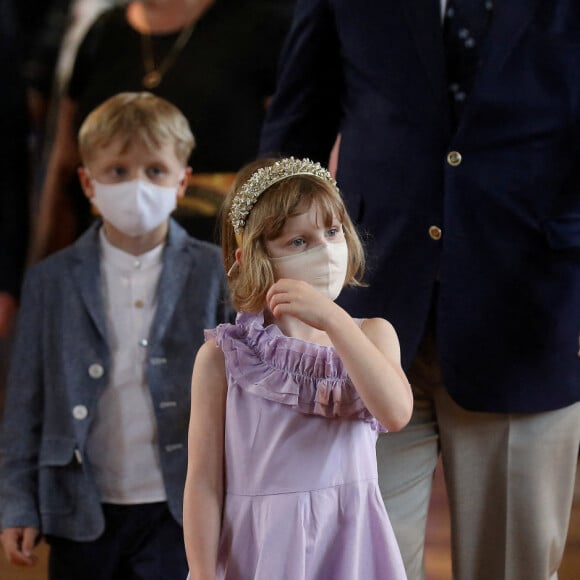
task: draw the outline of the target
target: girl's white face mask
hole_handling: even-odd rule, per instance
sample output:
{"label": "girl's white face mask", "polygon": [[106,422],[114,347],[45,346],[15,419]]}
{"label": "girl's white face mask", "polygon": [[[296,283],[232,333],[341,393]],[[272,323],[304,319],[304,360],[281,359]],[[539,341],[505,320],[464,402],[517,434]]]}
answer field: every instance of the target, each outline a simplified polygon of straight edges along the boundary
{"label": "girl's white face mask", "polygon": [[336,300],[344,285],[348,266],[348,250],[346,241],[321,244],[309,250],[299,253],[271,259],[275,274],[277,279],[284,278],[303,280],[309,283],[316,289],[331,300]]}
{"label": "girl's white face mask", "polygon": [[162,224],[176,207],[178,187],[162,187],[143,180],[128,181],[115,184],[105,184],[92,180],[94,195],[91,200],[105,220],[111,223],[115,228],[129,236],[134,237],[145,234]]}

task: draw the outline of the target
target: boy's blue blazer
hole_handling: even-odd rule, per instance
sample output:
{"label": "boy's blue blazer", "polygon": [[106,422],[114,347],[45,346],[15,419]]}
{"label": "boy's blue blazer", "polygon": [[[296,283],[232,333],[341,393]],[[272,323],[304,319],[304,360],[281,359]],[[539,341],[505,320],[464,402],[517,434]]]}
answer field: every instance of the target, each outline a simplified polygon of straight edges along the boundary
{"label": "boy's blue blazer", "polygon": [[580,329],[580,2],[573,0],[508,0],[496,2],[484,59],[456,132],[451,129],[439,0],[298,0],[288,44],[283,52],[277,90],[268,112],[261,144],[261,154],[281,152],[326,162],[337,134],[341,134],[337,180],[355,222],[369,239],[368,287],[347,292],[338,299],[355,316],[385,316],[398,332],[406,367],[413,360],[426,325],[434,288],[438,281],[437,344],[445,383],[452,397],[465,409],[495,412],[537,412],[560,408],[580,400],[580,365],[578,337]]}
{"label": "boy's blue blazer", "polygon": [[[101,287],[98,224],[94,224],[76,243],[31,268],[25,280],[3,422],[0,476],[0,523],[2,527],[36,527],[44,533],[80,541],[96,539],[103,531],[104,521],[90,460],[85,454],[87,435],[95,415],[99,397],[108,384],[111,361]],[[226,284],[219,247],[190,238],[176,222],[170,221],[169,235],[163,256],[163,267],[158,289],[158,305],[148,341],[146,373],[157,421],[160,460],[170,510],[177,521],[182,521],[182,501],[187,461],[187,433],[189,416],[191,375],[195,356],[204,339],[204,330],[229,319]]]}

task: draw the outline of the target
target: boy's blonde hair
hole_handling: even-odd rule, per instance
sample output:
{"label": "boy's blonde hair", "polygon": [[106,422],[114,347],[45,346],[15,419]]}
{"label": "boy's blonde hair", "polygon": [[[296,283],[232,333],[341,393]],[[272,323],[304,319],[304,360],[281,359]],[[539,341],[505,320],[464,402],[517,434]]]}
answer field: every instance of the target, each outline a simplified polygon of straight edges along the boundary
{"label": "boy's blonde hair", "polygon": [[164,142],[173,141],[175,145],[175,155],[185,167],[195,145],[195,141],[188,122],[179,109],[169,102],[148,92],[123,92],[109,98],[91,112],[84,121],[78,133],[79,151],[83,163],[89,161],[97,148],[108,146],[113,141],[119,139],[124,140],[123,149],[136,139],[140,140],[149,150],[154,151]]}
{"label": "boy's blonde hair", "polygon": [[264,308],[267,292],[276,279],[266,247],[266,241],[275,239],[281,232],[288,218],[301,214],[315,204],[320,207],[326,227],[332,227],[334,215],[342,223],[348,250],[348,263],[345,285],[361,286],[365,268],[365,259],[362,244],[337,188],[328,181],[312,175],[292,175],[268,187],[259,197],[246,219],[241,240],[241,266],[234,267],[238,243],[229,214],[234,198],[242,186],[257,170],[274,164],[278,159],[262,159],[249,164],[240,170],[221,208],[220,218],[222,249],[225,268],[229,273],[228,278],[233,306],[237,311],[258,312]]}

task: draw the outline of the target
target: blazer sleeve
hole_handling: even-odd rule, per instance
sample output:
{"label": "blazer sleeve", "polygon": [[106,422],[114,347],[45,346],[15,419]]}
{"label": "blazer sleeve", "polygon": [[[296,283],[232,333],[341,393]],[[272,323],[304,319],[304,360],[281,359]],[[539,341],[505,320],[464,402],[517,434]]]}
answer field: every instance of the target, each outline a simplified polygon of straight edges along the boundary
{"label": "blazer sleeve", "polygon": [[43,310],[41,292],[42,283],[37,275],[37,267],[33,267],[27,274],[25,278],[13,352],[7,386],[7,394],[4,407],[4,414],[0,436],[0,530],[9,527],[34,527],[40,529],[40,518],[38,512],[38,459],[42,427],[43,407],[41,330],[42,324],[41,314]]}
{"label": "blazer sleeve", "polygon": [[293,21],[281,55],[275,94],[267,113],[261,137],[260,155],[280,154],[309,157],[326,164],[339,129],[341,107],[342,73],[341,53],[333,14],[328,0],[297,0]]}

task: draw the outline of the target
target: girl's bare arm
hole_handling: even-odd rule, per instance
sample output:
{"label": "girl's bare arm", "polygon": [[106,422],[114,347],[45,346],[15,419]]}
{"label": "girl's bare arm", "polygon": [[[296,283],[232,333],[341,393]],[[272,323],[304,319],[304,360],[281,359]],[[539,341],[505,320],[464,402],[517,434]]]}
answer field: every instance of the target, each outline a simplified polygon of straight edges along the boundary
{"label": "girl's bare arm", "polygon": [[224,443],[225,405],[227,388],[223,353],[216,345],[214,340],[210,340],[201,347],[197,355],[193,371],[191,390],[191,411],[188,441],[188,465],[184,496],[184,512],[183,516],[185,544],[191,580],[207,580],[215,577],[224,493]]}

